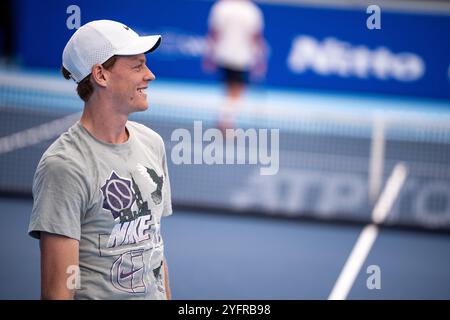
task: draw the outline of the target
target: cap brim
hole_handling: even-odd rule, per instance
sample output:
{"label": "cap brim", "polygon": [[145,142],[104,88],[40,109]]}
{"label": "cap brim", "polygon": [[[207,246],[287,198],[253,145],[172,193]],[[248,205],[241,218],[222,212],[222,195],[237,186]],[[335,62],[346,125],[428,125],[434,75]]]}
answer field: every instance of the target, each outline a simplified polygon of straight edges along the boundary
{"label": "cap brim", "polygon": [[133,55],[152,52],[158,48],[160,44],[161,40],[161,35],[152,35],[150,36],[142,36],[136,39],[134,43],[122,49],[115,53],[117,55]]}

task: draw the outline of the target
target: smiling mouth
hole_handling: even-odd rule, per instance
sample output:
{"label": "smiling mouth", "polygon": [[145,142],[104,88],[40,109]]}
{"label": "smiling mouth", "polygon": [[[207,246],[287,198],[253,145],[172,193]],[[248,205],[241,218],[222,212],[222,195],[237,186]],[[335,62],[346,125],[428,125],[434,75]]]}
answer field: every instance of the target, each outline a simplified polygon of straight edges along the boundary
{"label": "smiling mouth", "polygon": [[141,94],[146,95],[146,93],[147,87],[141,87],[143,88],[138,88],[137,91]]}

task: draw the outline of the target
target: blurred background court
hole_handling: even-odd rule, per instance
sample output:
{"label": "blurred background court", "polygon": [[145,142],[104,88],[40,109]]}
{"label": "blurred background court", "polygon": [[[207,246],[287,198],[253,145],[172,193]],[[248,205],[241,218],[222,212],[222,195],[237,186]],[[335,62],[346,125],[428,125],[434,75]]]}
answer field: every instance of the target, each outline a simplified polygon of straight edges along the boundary
{"label": "blurred background court", "polygon": [[[163,35],[161,48],[147,57],[149,67],[158,77],[148,89],[150,109],[130,117],[159,132],[165,141],[175,213],[162,224],[174,299],[327,299],[364,226],[371,222],[371,214],[395,166],[400,162],[408,167],[408,174],[348,295],[348,299],[450,299],[450,98],[450,1],[309,1],[305,0],[255,1],[263,12],[265,21],[264,35],[268,49],[268,71],[265,79],[251,84],[241,101],[242,109],[237,118],[238,128],[280,129],[279,172],[272,176],[261,176],[259,165],[176,165],[169,158],[176,141],[170,141],[174,129],[184,128],[193,133],[194,121],[202,121],[204,129],[215,126],[224,94],[218,73],[205,73],[202,68],[208,12],[214,2],[201,0],[141,1],[84,1],[43,1],[19,0],[2,2],[2,14],[8,10],[0,35],[0,209],[3,215],[0,236],[0,299],[35,299],[39,297],[39,245],[26,232],[32,205],[31,186],[35,168],[44,150],[63,132],[78,120],[83,104],[76,94],[74,82],[64,80],[59,71],[62,49],[74,30],[68,28],[74,4],[80,9],[81,24],[98,19],[111,19],[121,21],[140,33]],[[368,30],[366,7],[377,3],[381,9],[381,30]],[[381,289],[367,288],[368,267],[376,265],[381,270]]]}

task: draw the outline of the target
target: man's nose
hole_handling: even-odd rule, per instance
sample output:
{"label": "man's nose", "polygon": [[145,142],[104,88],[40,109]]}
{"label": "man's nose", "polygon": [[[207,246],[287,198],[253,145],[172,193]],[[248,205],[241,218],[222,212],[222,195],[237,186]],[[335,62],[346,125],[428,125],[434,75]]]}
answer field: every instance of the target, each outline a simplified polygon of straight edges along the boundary
{"label": "man's nose", "polygon": [[144,78],[147,81],[151,81],[155,80],[156,77],[155,76],[147,66],[145,66],[146,70],[146,72]]}

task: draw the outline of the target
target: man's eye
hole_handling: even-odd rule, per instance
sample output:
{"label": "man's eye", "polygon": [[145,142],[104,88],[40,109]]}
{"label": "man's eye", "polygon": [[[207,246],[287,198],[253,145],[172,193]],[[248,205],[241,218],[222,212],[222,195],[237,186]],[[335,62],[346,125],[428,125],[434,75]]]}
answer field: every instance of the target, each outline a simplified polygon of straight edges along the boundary
{"label": "man's eye", "polygon": [[140,70],[142,67],[142,65],[139,65],[135,66],[135,69]]}

